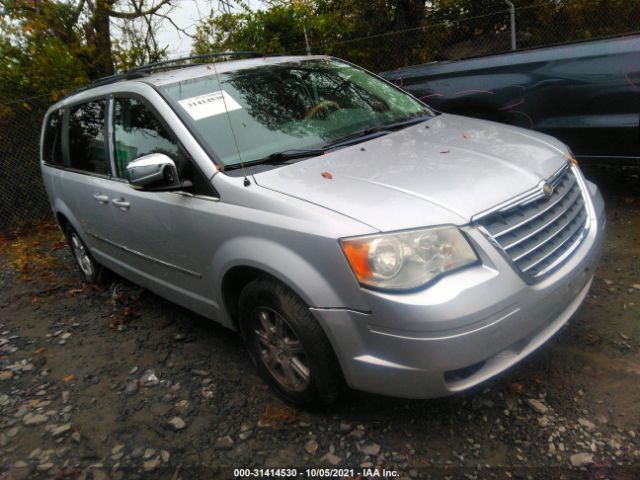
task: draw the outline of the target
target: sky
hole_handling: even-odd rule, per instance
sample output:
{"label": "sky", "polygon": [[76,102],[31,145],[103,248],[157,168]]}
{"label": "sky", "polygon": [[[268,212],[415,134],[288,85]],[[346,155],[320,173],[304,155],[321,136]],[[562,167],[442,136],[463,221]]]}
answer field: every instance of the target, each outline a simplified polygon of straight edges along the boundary
{"label": "sky", "polygon": [[[171,18],[179,27],[184,29],[191,34],[195,33],[195,26],[199,19],[208,15],[212,7],[217,8],[219,3],[215,0],[178,0],[171,14]],[[191,38],[177,31],[169,22],[165,21],[158,36],[161,45],[165,44],[169,45],[169,58],[174,58],[182,56],[186,56],[190,53],[191,45]],[[249,0],[248,2],[251,8],[255,10],[264,7],[260,0]]]}

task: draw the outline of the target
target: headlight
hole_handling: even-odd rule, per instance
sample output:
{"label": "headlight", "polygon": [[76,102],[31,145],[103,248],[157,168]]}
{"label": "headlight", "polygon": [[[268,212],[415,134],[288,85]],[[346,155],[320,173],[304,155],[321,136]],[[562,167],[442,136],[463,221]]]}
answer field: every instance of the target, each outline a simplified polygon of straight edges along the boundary
{"label": "headlight", "polygon": [[349,238],[340,240],[341,247],[358,281],[363,285],[382,289],[397,290],[406,290],[420,287],[441,274],[477,262],[478,258],[468,242],[458,228],[448,226],[434,228]]}

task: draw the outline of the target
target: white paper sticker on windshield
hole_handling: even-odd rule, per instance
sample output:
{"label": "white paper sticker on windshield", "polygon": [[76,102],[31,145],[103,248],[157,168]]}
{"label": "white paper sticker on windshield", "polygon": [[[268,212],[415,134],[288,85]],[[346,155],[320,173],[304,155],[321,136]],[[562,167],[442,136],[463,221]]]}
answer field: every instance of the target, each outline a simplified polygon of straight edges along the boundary
{"label": "white paper sticker on windshield", "polygon": [[227,111],[234,111],[242,108],[240,104],[225,91],[217,91],[210,93],[190,98],[179,101],[180,104],[194,120],[198,120],[209,117],[221,114]]}

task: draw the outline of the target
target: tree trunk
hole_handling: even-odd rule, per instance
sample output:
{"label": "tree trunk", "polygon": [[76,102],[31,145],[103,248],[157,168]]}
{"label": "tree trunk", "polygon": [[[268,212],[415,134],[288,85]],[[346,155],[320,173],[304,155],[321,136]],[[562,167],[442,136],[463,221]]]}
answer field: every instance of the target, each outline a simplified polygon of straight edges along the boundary
{"label": "tree trunk", "polygon": [[114,74],[111,40],[109,11],[115,0],[96,0],[95,6],[87,34],[87,40],[92,43],[94,51],[90,64],[92,78],[97,78]]}
{"label": "tree trunk", "polygon": [[424,0],[396,0],[394,14],[394,23],[396,31],[400,31],[398,41],[398,58],[402,59],[403,66],[409,66],[411,59],[411,53],[418,31],[407,32],[404,30],[416,28],[420,26],[424,13]]}

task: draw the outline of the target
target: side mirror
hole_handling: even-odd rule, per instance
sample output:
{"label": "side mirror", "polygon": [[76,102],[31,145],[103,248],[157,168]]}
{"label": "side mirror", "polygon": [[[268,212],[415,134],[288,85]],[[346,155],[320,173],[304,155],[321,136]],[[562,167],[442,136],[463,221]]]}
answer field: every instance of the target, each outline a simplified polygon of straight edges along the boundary
{"label": "side mirror", "polygon": [[138,158],[127,164],[126,169],[128,179],[132,187],[141,189],[154,190],[163,190],[177,188],[181,186],[181,184],[174,161],[166,155],[161,153],[153,153]]}

